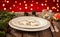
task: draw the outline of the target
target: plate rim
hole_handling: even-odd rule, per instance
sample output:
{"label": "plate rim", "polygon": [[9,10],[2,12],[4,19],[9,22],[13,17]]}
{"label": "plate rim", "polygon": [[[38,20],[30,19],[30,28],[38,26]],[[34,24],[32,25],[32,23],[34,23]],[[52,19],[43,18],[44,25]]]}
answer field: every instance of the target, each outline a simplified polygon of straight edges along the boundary
{"label": "plate rim", "polygon": [[10,26],[11,27],[18,30],[25,31],[41,31],[49,28],[50,26],[50,24],[46,25],[48,26],[42,27],[41,29],[39,28],[34,30],[30,29],[32,30],[29,29],[19,28],[9,24]]}
{"label": "plate rim", "polygon": [[[21,28],[36,28],[43,27],[43,26],[31,27],[26,27],[28,26],[24,27],[24,26]],[[42,19],[48,22],[50,22],[48,20],[41,18]],[[14,22],[12,20],[16,19],[15,18],[9,21],[10,22]],[[27,17],[29,17],[28,15]],[[19,16],[18,18],[20,18]],[[24,17],[25,17],[25,16],[24,15]],[[38,16],[38,18],[39,18],[39,17]],[[44,24],[44,26],[45,26],[45,25]],[[21,27],[21,26],[20,25],[20,27]]]}

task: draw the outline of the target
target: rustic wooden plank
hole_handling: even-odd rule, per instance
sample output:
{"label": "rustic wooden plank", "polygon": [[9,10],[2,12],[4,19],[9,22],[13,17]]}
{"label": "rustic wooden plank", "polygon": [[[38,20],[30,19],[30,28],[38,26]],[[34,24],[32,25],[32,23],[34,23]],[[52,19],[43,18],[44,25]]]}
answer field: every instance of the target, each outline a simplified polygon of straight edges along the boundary
{"label": "rustic wooden plank", "polygon": [[60,37],[60,32],[54,32],[53,35],[53,37]]}
{"label": "rustic wooden plank", "polygon": [[47,30],[41,31],[39,33],[39,37],[52,37],[52,33],[51,33],[50,29],[45,29]]}
{"label": "rustic wooden plank", "polygon": [[38,34],[38,32],[28,32],[29,37],[39,37]]}
{"label": "rustic wooden plank", "polygon": [[23,37],[39,37],[38,34],[38,32],[23,32]]}
{"label": "rustic wooden plank", "polygon": [[18,29],[15,33],[16,37],[22,37],[22,31],[18,31]]}
{"label": "rustic wooden plank", "polygon": [[16,37],[12,35],[8,33],[7,32],[6,37]]}
{"label": "rustic wooden plank", "polygon": [[[9,34],[8,32],[6,37],[60,37],[60,31],[59,32],[55,32],[53,33],[49,30],[51,29],[42,30],[44,31],[34,32],[26,32],[18,30],[12,29],[10,30],[14,30],[11,32],[13,33],[15,34]],[[58,27],[59,29],[60,30],[60,23]],[[15,32],[13,32],[13,31],[14,31]]]}
{"label": "rustic wooden plank", "polygon": [[9,33],[5,36],[8,37],[22,37],[22,35],[19,31],[19,33],[9,34]]}
{"label": "rustic wooden plank", "polygon": [[23,32],[23,37],[28,37],[28,32]]}
{"label": "rustic wooden plank", "polygon": [[22,37],[22,31],[13,29],[11,29],[10,33],[9,33],[5,36],[10,37]]}

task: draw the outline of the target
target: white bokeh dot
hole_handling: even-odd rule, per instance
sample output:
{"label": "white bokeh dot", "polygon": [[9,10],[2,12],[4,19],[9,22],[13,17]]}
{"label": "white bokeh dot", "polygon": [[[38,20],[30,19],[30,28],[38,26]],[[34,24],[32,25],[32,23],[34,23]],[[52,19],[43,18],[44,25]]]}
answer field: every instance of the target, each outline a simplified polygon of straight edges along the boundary
{"label": "white bokeh dot", "polygon": [[14,12],[13,10],[12,12]]}
{"label": "white bokeh dot", "polygon": [[47,10],[49,10],[49,7],[47,7]]}
{"label": "white bokeh dot", "polygon": [[26,1],[23,2],[26,3]]}
{"label": "white bokeh dot", "polygon": [[19,8],[19,10],[22,10],[22,8]]}
{"label": "white bokeh dot", "polygon": [[32,8],[29,10],[34,10]]}
{"label": "white bokeh dot", "polygon": [[21,5],[21,3],[18,4]]}
{"label": "white bokeh dot", "polygon": [[27,6],[27,4],[24,5]]}
{"label": "white bokeh dot", "polygon": [[45,2],[45,7],[47,5]]}
{"label": "white bokeh dot", "polygon": [[59,11],[59,9],[56,10]]}
{"label": "white bokeh dot", "polygon": [[3,9],[6,10],[6,8]]}
{"label": "white bokeh dot", "polygon": [[38,2],[35,3],[38,4]]}
{"label": "white bokeh dot", "polygon": [[9,1],[5,1],[8,3],[9,3]]}
{"label": "white bokeh dot", "polygon": [[30,5],[33,6],[33,4]]}
{"label": "white bokeh dot", "polygon": [[42,2],[41,6],[45,5],[43,4]]}
{"label": "white bokeh dot", "polygon": [[27,9],[27,7],[24,8]]}
{"label": "white bokeh dot", "polygon": [[5,5],[6,4],[2,4],[3,8]]}

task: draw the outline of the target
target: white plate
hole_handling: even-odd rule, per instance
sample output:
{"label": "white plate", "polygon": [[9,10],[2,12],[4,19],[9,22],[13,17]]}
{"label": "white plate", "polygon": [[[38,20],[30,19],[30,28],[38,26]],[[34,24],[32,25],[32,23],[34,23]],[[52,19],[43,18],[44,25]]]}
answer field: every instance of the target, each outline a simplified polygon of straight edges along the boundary
{"label": "white plate", "polygon": [[[25,28],[38,28],[43,27],[47,25],[49,21],[46,20],[38,17],[26,16],[22,16],[24,17],[18,17],[11,20],[10,22],[14,25],[18,27]],[[30,17],[32,20],[36,20],[39,21],[40,25],[39,23],[39,26],[32,26],[20,25],[17,23],[19,20],[25,20],[25,19],[29,20]]]}
{"label": "white plate", "polygon": [[13,25],[9,22],[9,25],[13,28],[18,30],[27,31],[41,31],[49,28],[50,27],[50,23],[48,21],[48,25],[45,26],[40,28],[32,29],[28,29],[17,27]]}

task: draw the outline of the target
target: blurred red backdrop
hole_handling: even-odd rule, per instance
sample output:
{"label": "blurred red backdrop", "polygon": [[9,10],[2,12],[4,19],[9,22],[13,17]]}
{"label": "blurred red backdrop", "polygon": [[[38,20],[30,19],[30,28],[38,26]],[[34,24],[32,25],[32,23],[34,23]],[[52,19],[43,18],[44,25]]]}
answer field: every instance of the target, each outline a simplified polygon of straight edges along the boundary
{"label": "blurred red backdrop", "polygon": [[0,10],[7,10],[11,12],[11,11],[14,12],[26,12],[24,11],[28,12],[32,12],[30,11],[34,10],[38,12],[42,11],[44,9],[50,9],[54,11],[55,12],[60,12],[60,1],[58,0],[53,1],[55,0],[0,0]]}

